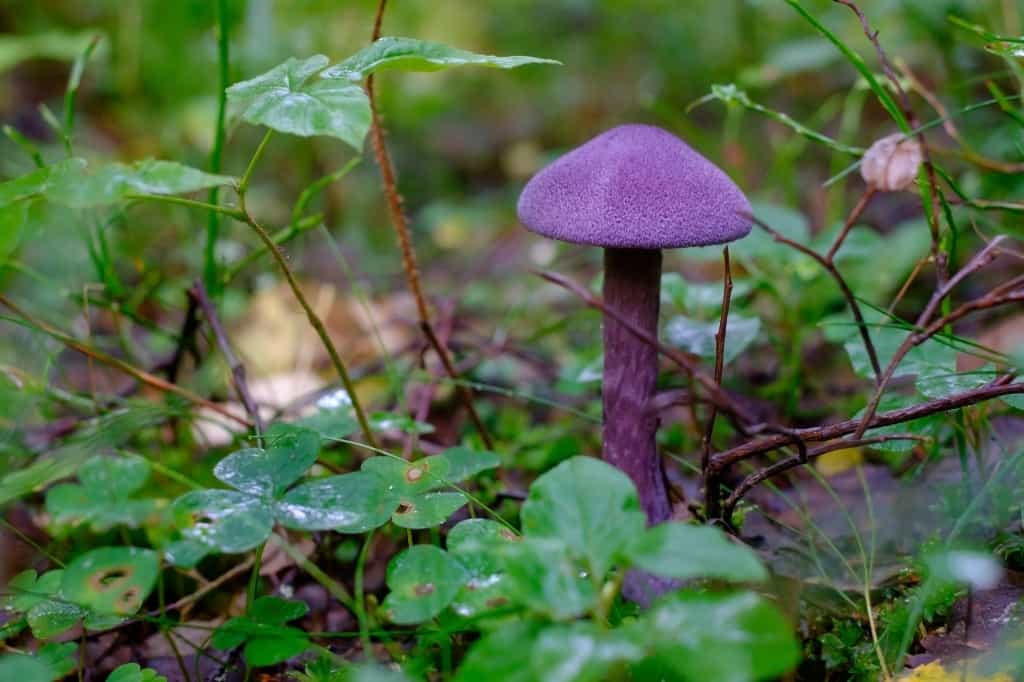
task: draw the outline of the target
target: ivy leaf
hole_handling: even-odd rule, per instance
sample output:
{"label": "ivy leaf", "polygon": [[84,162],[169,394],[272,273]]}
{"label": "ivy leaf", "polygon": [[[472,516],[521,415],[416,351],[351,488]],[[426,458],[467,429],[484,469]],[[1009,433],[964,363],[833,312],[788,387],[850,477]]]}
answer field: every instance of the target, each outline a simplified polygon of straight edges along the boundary
{"label": "ivy leaf", "polygon": [[318,457],[321,443],[319,435],[311,430],[291,425],[279,423],[268,429],[264,437],[267,448],[246,448],[231,454],[220,461],[214,469],[214,475],[221,481],[237,490],[256,496],[277,498],[312,466]]}
{"label": "ivy leaf", "polygon": [[421,623],[435,617],[452,602],[466,580],[466,572],[461,563],[447,552],[431,545],[416,545],[396,556],[389,564],[386,581],[390,592],[381,607],[393,623],[405,625]]}
{"label": "ivy leaf", "polygon": [[46,198],[56,203],[73,208],[84,208],[116,204],[135,195],[171,195],[187,193],[218,186],[231,185],[237,181],[232,177],[212,174],[172,161],[147,159],[130,164],[110,163],[101,166],[92,172],[87,172],[85,163],[65,168],[63,172],[52,172],[42,191]]}
{"label": "ivy leaf", "polygon": [[646,523],[633,482],[625,474],[603,461],[590,457],[578,456],[565,461],[541,476],[533,483],[521,511],[524,531],[528,537],[558,539],[576,556],[585,559],[595,581],[603,580],[613,562],[613,557],[644,530]]}
{"label": "ivy leaf", "polygon": [[732,541],[720,530],[707,526],[697,526],[668,522],[646,530],[627,546],[625,553],[635,566],[657,575],[684,580],[696,578],[713,578],[741,582],[759,582],[767,579],[768,574],[758,557],[750,548]]}
{"label": "ivy leaf", "polygon": [[789,625],[779,611],[753,593],[747,592],[723,595],[690,592],[674,595],[663,601],[630,627],[633,641],[653,649],[654,656],[633,667],[635,679],[696,680],[714,680],[722,682],[740,682],[778,677],[790,670],[800,659],[800,650]]}
{"label": "ivy leaf", "polygon": [[271,532],[274,520],[271,508],[268,503],[256,497],[239,492],[223,490],[199,490],[189,492],[175,500],[171,507],[172,514],[184,538],[205,547],[209,551],[225,553],[239,553],[249,551],[264,542]]}
{"label": "ivy leaf", "polygon": [[380,477],[369,471],[362,471],[318,479],[305,483],[288,492],[275,506],[275,516],[284,526],[300,530],[331,530],[344,533],[363,533],[385,524],[399,504],[399,498]]}
{"label": "ivy leaf", "polygon": [[65,568],[61,584],[61,596],[100,615],[125,616],[134,614],[140,607],[155,585],[160,566],[158,555],[150,550],[131,547],[106,547],[92,550],[78,556]]}
{"label": "ivy leaf", "polygon": [[410,71],[435,71],[454,66],[472,65],[508,69],[530,64],[561,64],[554,60],[525,56],[511,56],[501,57],[479,54],[434,42],[402,37],[385,36],[341,62],[325,70],[321,77],[343,79],[355,82],[361,81],[374,72],[385,69],[396,69]]}
{"label": "ivy leaf", "polygon": [[322,54],[305,59],[291,58],[260,76],[233,85],[226,90],[228,101],[240,110],[242,118],[248,122],[289,134],[306,137],[323,135],[339,138],[360,152],[371,122],[370,102],[361,87],[341,80],[312,77],[327,66],[329,60]]}

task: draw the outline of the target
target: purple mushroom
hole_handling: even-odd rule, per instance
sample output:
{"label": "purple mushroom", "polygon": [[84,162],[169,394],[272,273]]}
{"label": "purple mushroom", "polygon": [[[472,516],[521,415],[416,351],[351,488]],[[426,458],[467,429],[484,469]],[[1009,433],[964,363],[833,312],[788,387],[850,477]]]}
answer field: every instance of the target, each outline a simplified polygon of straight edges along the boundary
{"label": "purple mushroom", "polygon": [[[662,249],[723,244],[743,237],[750,232],[750,206],[744,195],[725,173],[668,131],[648,125],[623,125],[605,132],[540,170],[527,184],[518,202],[518,216],[527,229],[549,238],[605,248],[604,303],[639,329],[657,337]],[[657,351],[607,315],[604,321],[603,409],[604,413],[603,458],[630,476],[636,485],[650,524],[667,520],[671,511],[655,442],[659,417],[647,408],[654,395],[658,371]]]}

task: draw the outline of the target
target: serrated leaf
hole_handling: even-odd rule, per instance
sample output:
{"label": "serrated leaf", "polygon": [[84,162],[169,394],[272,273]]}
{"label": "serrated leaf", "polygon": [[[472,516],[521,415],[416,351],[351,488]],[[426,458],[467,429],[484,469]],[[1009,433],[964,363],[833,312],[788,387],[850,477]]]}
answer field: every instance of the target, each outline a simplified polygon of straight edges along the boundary
{"label": "serrated leaf", "polygon": [[320,448],[320,436],[312,430],[285,424],[274,424],[265,435],[266,448],[248,448],[237,451],[222,459],[214,468],[214,475],[224,483],[240,491],[257,496],[278,498],[316,462]]}
{"label": "serrated leaf", "polygon": [[319,479],[298,486],[286,494],[275,506],[275,514],[279,522],[286,527],[302,530],[332,530],[345,533],[363,533],[385,524],[398,506],[400,499],[379,476],[368,470]]}
{"label": "serrated leaf", "polygon": [[397,69],[411,71],[435,71],[454,66],[472,65],[508,69],[531,64],[561,64],[555,60],[524,56],[511,56],[501,57],[478,54],[439,43],[403,37],[385,36],[343,61],[325,70],[321,77],[345,79],[355,82],[361,81],[374,72],[384,69]]}
{"label": "serrated leaf", "polygon": [[706,526],[697,526],[668,522],[648,529],[627,546],[625,554],[633,565],[656,575],[683,580],[698,578],[713,578],[741,582],[759,582],[767,579],[768,573],[755,553],[744,545],[731,541],[721,530]]}
{"label": "serrated leaf", "polygon": [[603,580],[613,563],[613,559],[631,541],[644,530],[646,522],[634,485],[628,476],[605,462],[589,457],[578,456],[563,462],[534,481],[522,509],[523,530],[528,537],[557,539],[563,542],[573,555],[585,559],[596,581]]}
{"label": "serrated leaf", "polygon": [[432,619],[451,603],[465,582],[466,572],[461,563],[445,551],[430,545],[416,545],[396,556],[389,564],[386,581],[390,592],[381,606],[389,619],[396,624],[416,624]]}
{"label": "serrated leaf", "polygon": [[271,532],[274,520],[271,506],[259,498],[241,492],[222,490],[197,490],[185,494],[172,504],[171,510],[184,538],[202,545],[212,551],[226,553],[238,553],[248,551],[263,543]]}
{"label": "serrated leaf", "polygon": [[369,101],[362,87],[340,80],[312,77],[327,66],[329,60],[321,54],[305,59],[292,58],[255,78],[235,84],[227,89],[228,101],[240,110],[242,118],[251,124],[262,125],[281,132],[305,137],[322,135],[335,137],[342,140],[360,152],[371,122]]}
{"label": "serrated leaf", "polygon": [[140,607],[155,585],[159,572],[160,564],[158,554],[150,550],[131,547],[106,547],[92,550],[78,556],[66,567],[62,580],[60,593],[67,600],[102,615],[126,616],[134,614]]}
{"label": "serrated leaf", "polygon": [[454,512],[466,504],[467,500],[466,496],[460,492],[431,492],[402,500],[397,509],[391,517],[393,522],[400,527],[412,529],[422,529],[438,526],[445,522]]}
{"label": "serrated leaf", "polygon": [[52,174],[43,190],[44,196],[51,201],[73,208],[84,208],[116,204],[136,195],[170,195],[188,193],[208,188],[233,184],[237,180],[232,177],[211,174],[176,162],[148,159],[129,164],[112,163],[102,165],[89,173],[84,165],[68,168],[67,172]]}

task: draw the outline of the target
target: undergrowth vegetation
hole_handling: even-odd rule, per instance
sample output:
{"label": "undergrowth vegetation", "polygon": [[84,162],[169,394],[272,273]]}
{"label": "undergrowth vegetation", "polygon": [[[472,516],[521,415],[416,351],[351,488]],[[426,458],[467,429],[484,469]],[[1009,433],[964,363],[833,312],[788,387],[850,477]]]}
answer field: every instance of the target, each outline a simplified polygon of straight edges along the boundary
{"label": "undergrowth vegetation", "polygon": [[[717,2],[346,2],[238,0],[120,3],[92,0],[0,8],[0,176],[0,681],[105,680],[483,681],[1017,679],[1024,673],[1020,602],[1024,554],[1024,249],[1023,10],[1013,1],[788,0]],[[720,166],[750,199],[751,234],[728,245],[664,252],[658,335],[634,328],[623,337],[658,356],[657,394],[630,414],[656,415],[658,461],[671,519],[651,525],[644,485],[600,457],[609,408],[601,328],[629,317],[603,300],[600,249],[539,239],[517,225],[514,206],[525,181],[567,150],[624,121],[664,127]]]}

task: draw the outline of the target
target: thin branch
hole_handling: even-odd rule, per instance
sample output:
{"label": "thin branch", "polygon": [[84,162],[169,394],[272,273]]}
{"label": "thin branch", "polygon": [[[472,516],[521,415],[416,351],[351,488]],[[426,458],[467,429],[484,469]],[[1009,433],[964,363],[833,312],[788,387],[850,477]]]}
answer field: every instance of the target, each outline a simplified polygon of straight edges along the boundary
{"label": "thin branch", "polygon": [[[1013,378],[1001,377],[985,386],[905,408],[883,413],[875,414],[869,425],[869,429],[904,423],[932,415],[976,404],[1009,395],[1024,394],[1024,383],[1006,383]],[[736,463],[760,454],[764,454],[785,446],[793,439],[785,434],[778,434],[747,442],[712,457],[710,466],[720,471]],[[842,437],[855,432],[863,421],[858,418],[823,426],[792,430],[793,434],[807,442],[818,442]]]}
{"label": "thin branch", "polygon": [[96,361],[114,368],[159,391],[176,395],[191,403],[208,409],[232,420],[247,428],[252,426],[248,420],[233,413],[223,406],[201,397],[189,390],[133,366],[126,362],[108,355],[66,334],[44,321],[32,315],[18,306],[5,296],[0,293],[0,304],[8,308],[28,324],[75,350]]}
{"label": "thin branch", "polygon": [[[746,217],[770,234],[777,241],[797,250],[818,262],[829,274],[839,287],[851,310],[863,342],[876,378],[876,382],[880,381],[882,373],[876,350],[858,302],[852,291],[834,263],[830,258],[822,256],[815,251],[784,236],[753,215],[745,214]],[[867,204],[863,198],[860,203]],[[837,240],[837,245],[842,243]]]}
{"label": "thin branch", "polygon": [[764,481],[807,463],[808,461],[828,453],[843,449],[858,447],[899,440],[928,440],[914,433],[884,435],[859,439],[840,440],[809,451],[804,456],[796,455],[785,459],[750,475],[737,485],[725,502],[723,516],[727,520],[731,518],[734,510],[739,501],[756,486]]}
{"label": "thin branch", "polygon": [[862,195],[848,216],[839,235],[825,256],[825,260],[829,263],[834,263],[835,257],[855,223],[860,218],[877,191],[873,186],[869,186]]}
{"label": "thin branch", "polygon": [[[709,467],[714,427],[717,416],[717,406],[712,402],[702,443],[701,471],[704,481],[705,506],[709,517],[718,517],[718,507],[720,498],[718,476]],[[715,337],[715,349],[714,380],[717,386],[721,386],[724,369],[725,345],[733,285],[728,245],[723,250],[723,261],[724,273],[722,303],[719,324]]]}
{"label": "thin branch", "polygon": [[197,279],[189,291],[189,296],[197,302],[213,332],[217,343],[230,369],[237,394],[256,429],[257,438],[263,433],[264,429],[257,404],[253,398],[248,386],[245,367],[236,356],[228,340],[215,306],[210,298],[202,279]]}
{"label": "thin branch", "polygon": [[[447,347],[441,343],[432,325],[430,312],[422,287],[415,252],[413,248],[407,220],[402,207],[402,201],[395,178],[395,171],[388,151],[376,100],[374,74],[367,76],[365,87],[371,110],[371,146],[380,170],[390,217],[398,240],[408,287],[414,299],[421,329],[437,355],[450,379],[457,381],[459,377]],[[493,450],[493,442],[474,405],[472,389],[464,384],[456,384],[456,391],[486,447]],[[383,18],[388,0],[380,0],[375,17],[371,42],[375,42],[381,35]]]}

